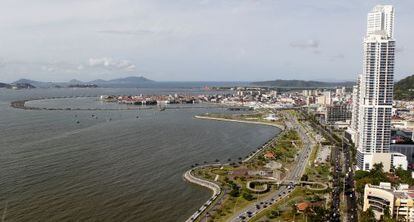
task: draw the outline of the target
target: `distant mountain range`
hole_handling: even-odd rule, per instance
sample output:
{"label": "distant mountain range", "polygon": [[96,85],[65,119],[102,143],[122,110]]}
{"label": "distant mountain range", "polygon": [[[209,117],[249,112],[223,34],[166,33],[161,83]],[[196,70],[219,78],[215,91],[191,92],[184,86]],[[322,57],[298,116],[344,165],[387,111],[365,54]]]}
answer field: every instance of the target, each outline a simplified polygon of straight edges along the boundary
{"label": "distant mountain range", "polygon": [[30,84],[26,83],[14,83],[10,84],[4,83],[0,83],[0,88],[18,89],[27,89],[36,88],[36,87]]}
{"label": "distant mountain range", "polygon": [[7,84],[3,83],[0,83],[0,89],[3,84],[7,87],[6,85],[20,84],[29,84],[38,88],[43,88],[66,87],[73,87],[75,86],[80,87],[84,86],[85,87],[91,86],[92,87],[122,87],[120,88],[129,87],[134,87],[141,86],[147,84],[155,83],[155,81],[146,78],[141,76],[130,76],[132,77],[121,78],[109,80],[105,80],[99,79],[91,81],[85,82],[78,80],[74,79],[67,82],[44,82],[27,79],[21,79],[16,81],[11,84]]}
{"label": "distant mountain range", "polygon": [[266,81],[256,82],[252,82],[251,85],[258,86],[276,87],[285,88],[307,88],[328,87],[339,87],[343,86],[348,87],[355,85],[355,82],[348,81],[340,82],[329,82],[315,81],[295,80],[282,80],[278,79],[280,80]]}
{"label": "distant mountain range", "polygon": [[2,83],[0,83],[0,88],[9,88],[12,86],[10,84]]}
{"label": "distant mountain range", "polygon": [[413,100],[414,98],[414,75],[411,75],[395,83],[394,88],[394,99],[401,100]]}

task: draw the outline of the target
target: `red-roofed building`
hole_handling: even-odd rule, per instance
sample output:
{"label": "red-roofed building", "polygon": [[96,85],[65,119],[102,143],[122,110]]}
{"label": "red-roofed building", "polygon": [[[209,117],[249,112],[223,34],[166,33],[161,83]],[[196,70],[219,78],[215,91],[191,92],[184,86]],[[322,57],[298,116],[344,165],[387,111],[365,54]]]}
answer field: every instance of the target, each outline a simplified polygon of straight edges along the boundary
{"label": "red-roofed building", "polygon": [[270,159],[275,159],[275,154],[271,151],[267,151],[264,155],[265,158]]}

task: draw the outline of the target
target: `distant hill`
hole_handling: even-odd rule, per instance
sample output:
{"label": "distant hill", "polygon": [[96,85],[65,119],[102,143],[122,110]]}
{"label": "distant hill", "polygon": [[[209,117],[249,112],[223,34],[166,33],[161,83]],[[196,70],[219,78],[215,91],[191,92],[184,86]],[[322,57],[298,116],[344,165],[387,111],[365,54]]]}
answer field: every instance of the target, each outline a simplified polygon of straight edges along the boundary
{"label": "distant hill", "polygon": [[21,79],[17,81],[13,82],[13,84],[29,84],[39,88],[43,88],[64,87],[75,87],[73,86],[87,87],[88,85],[100,87],[135,87],[140,86],[145,84],[154,83],[154,81],[141,76],[130,76],[132,77],[121,78],[109,80],[105,80],[99,79],[87,82],[84,82],[79,80],[73,79],[68,82],[44,82],[36,81],[28,79]]}
{"label": "distant hill", "polygon": [[33,86],[37,88],[50,88],[57,84],[55,84],[51,82],[46,82],[36,81],[28,79],[20,79],[16,81],[11,84],[28,84]]}
{"label": "distant hill", "polygon": [[9,88],[12,86],[10,84],[2,83],[0,81],[0,88]]}
{"label": "distant hill", "polygon": [[10,88],[21,89],[29,89],[36,88],[36,87],[28,83],[11,83],[13,84],[0,83],[0,88],[7,88],[12,89]]}
{"label": "distant hill", "polygon": [[307,88],[328,87],[338,87],[342,86],[349,87],[355,85],[355,82],[348,81],[342,82],[329,82],[315,81],[295,80],[275,80],[271,81],[252,82],[251,85],[260,86],[276,87],[285,88]]}
{"label": "distant hill", "polygon": [[13,88],[20,89],[30,89],[37,88],[33,85],[28,83],[13,83],[15,84],[11,84],[12,89]]}
{"label": "distant hill", "polygon": [[147,78],[140,76],[130,76],[132,77],[121,78],[109,80],[104,80],[100,79],[88,82],[87,83],[91,84],[95,84],[99,86],[137,86],[149,83],[154,83],[155,81],[147,79]]}
{"label": "distant hill", "polygon": [[414,75],[411,75],[395,83],[394,88],[394,99],[399,100],[414,100]]}

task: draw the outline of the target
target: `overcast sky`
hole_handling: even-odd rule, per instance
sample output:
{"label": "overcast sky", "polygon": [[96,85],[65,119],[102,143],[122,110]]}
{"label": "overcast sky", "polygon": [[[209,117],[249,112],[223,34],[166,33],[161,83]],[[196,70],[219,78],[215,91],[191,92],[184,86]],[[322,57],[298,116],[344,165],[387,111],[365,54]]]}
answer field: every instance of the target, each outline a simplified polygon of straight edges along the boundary
{"label": "overcast sky", "polygon": [[106,79],[137,75],[160,81],[248,81],[282,79],[328,80],[354,80],[362,68],[362,43],[366,25],[366,14],[377,4],[394,4],[396,11],[395,36],[398,48],[395,78],[399,79],[410,74],[414,74],[414,0],[384,1],[362,0],[162,0],[0,0],[0,81],[9,82],[22,78],[27,78],[45,81],[66,81],[74,78],[82,80]]}

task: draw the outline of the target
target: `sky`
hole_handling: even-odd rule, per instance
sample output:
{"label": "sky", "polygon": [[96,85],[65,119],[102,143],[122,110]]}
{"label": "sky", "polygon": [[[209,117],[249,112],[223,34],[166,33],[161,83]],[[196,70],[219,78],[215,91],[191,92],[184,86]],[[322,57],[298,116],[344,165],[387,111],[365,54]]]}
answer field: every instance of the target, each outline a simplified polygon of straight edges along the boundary
{"label": "sky", "polygon": [[394,4],[396,13],[395,20],[395,37],[397,44],[395,80],[414,74],[414,16],[412,12],[414,1],[410,0],[387,1],[367,0],[166,0],[0,0],[0,82],[11,82],[21,78],[26,78],[44,81],[67,81],[73,79],[86,81],[96,79],[110,79],[131,76],[143,76],[158,81],[255,81],[281,79],[294,79],[331,81],[354,80],[362,70],[362,44],[366,26],[366,14],[377,4]]}

